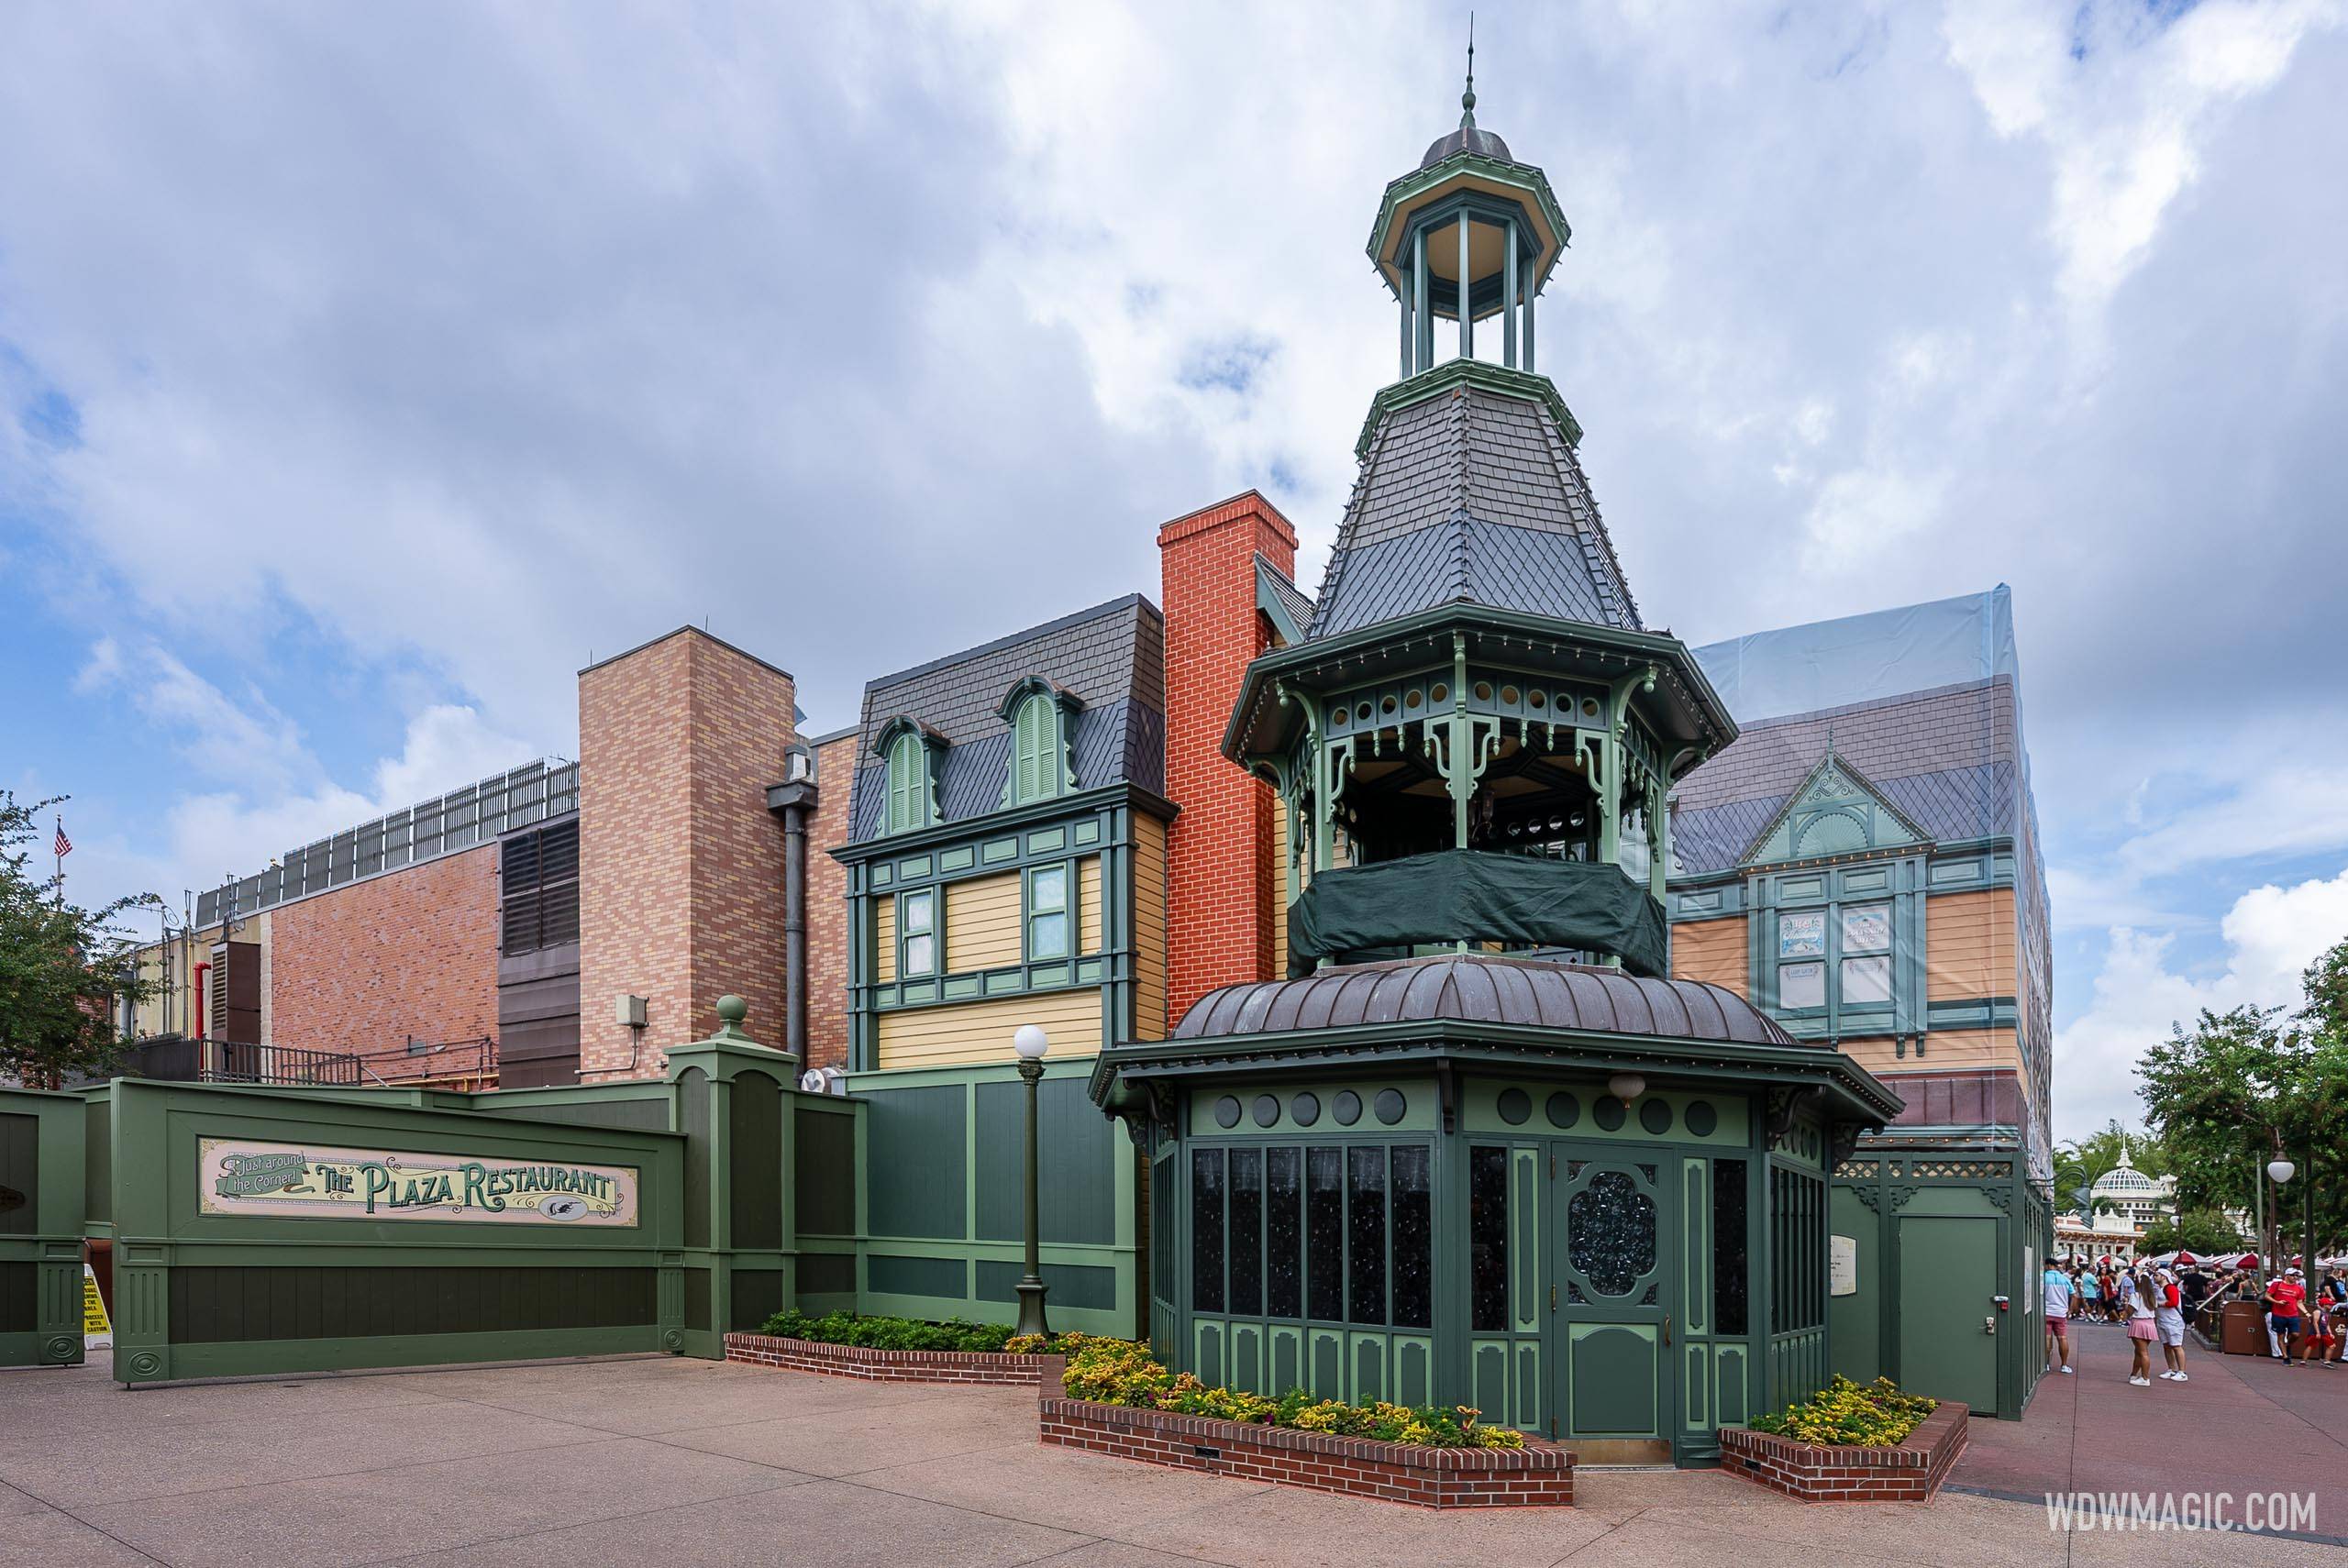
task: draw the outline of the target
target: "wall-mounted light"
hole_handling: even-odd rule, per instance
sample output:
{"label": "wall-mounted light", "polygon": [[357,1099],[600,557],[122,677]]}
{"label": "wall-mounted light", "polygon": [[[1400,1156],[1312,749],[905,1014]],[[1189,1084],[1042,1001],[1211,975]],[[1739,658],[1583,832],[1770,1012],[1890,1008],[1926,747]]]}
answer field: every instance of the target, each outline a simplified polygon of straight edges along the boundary
{"label": "wall-mounted light", "polygon": [[1622,1072],[1611,1076],[1608,1081],[1608,1090],[1611,1095],[1627,1106],[1637,1099],[1645,1092],[1646,1086],[1644,1077],[1636,1073]]}

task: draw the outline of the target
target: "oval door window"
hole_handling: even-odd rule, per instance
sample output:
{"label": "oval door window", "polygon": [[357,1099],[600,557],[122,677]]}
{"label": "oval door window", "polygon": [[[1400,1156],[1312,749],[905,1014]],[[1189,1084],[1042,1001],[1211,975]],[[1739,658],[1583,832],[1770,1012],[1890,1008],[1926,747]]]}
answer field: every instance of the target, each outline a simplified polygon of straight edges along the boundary
{"label": "oval door window", "polygon": [[1610,1170],[1598,1173],[1568,1204],[1568,1262],[1598,1294],[1614,1297],[1627,1296],[1636,1282],[1655,1270],[1657,1255],[1657,1209],[1628,1172]]}

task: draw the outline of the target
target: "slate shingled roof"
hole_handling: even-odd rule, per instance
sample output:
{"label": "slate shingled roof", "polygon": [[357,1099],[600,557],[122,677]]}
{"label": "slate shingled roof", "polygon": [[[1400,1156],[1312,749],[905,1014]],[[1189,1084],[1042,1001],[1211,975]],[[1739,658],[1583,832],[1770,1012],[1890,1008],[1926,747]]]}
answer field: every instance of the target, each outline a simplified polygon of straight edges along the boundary
{"label": "slate shingled roof", "polygon": [[1001,805],[1011,751],[1010,729],[999,712],[1004,698],[1022,678],[1038,675],[1071,694],[1080,705],[1072,721],[1070,742],[1079,789],[1124,782],[1164,793],[1165,693],[1162,614],[1144,596],[1130,595],[868,683],[863,697],[851,814],[851,840],[861,841],[877,834],[883,802],[885,769],[872,753],[873,743],[892,717],[906,715],[936,730],[948,743],[939,771],[941,819],[952,823],[991,812]]}
{"label": "slate shingled roof", "polygon": [[2001,676],[1811,712],[1744,723],[1738,740],[1678,783],[1672,841],[1680,872],[1698,875],[1732,867],[1830,749],[1862,772],[1891,802],[1939,842],[1953,843],[2004,835],[2026,835],[2024,792],[2017,784],[2018,748],[2014,683]]}
{"label": "slate shingled roof", "polygon": [[1644,629],[1576,454],[1546,404],[1469,384],[1395,410],[1381,421],[1366,452],[1318,600],[1312,637],[1334,636],[1445,603],[1466,602],[1630,630]]}

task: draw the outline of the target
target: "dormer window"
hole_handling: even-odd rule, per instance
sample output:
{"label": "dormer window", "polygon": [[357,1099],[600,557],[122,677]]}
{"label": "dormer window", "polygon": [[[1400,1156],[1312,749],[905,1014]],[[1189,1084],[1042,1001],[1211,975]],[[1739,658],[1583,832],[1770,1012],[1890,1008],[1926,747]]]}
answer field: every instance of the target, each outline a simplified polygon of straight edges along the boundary
{"label": "dormer window", "polygon": [[1073,695],[1037,677],[1028,677],[1014,685],[999,711],[1012,728],[1012,748],[1002,804],[1007,807],[1056,798],[1076,787],[1069,750],[1071,718],[1079,705]]}
{"label": "dormer window", "polygon": [[916,831],[938,823],[937,763],[945,744],[941,736],[910,718],[892,718],[879,737],[874,749],[884,758],[886,773],[883,832],[892,834]]}

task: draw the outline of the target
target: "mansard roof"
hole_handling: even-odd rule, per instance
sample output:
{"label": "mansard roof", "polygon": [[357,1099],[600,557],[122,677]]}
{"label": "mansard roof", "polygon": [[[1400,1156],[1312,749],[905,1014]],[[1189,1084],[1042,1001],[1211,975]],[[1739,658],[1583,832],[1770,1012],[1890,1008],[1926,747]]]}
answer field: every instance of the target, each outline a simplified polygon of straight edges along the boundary
{"label": "mansard roof", "polygon": [[[900,715],[916,721],[944,742],[937,770],[941,823],[981,816],[1001,807],[1013,739],[1002,712],[1007,692],[1028,677],[1045,682],[1071,703],[1068,736],[1079,790],[1123,782],[1164,794],[1164,704],[1163,615],[1147,599],[1135,593],[869,682],[863,696],[858,754],[869,758],[882,728]],[[868,840],[880,833],[886,768],[869,761],[858,769],[851,807],[851,841]]]}
{"label": "mansard roof", "polygon": [[1382,392],[1361,447],[1362,464],[1317,601],[1310,637],[1336,636],[1445,604],[1468,603],[1628,631],[1645,630],[1574,448],[1578,431],[1546,378],[1457,359]]}

